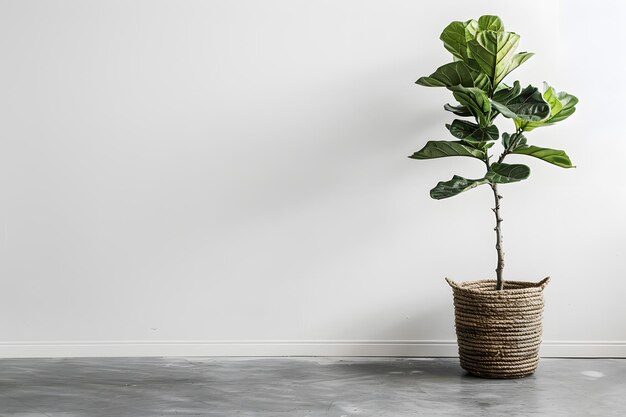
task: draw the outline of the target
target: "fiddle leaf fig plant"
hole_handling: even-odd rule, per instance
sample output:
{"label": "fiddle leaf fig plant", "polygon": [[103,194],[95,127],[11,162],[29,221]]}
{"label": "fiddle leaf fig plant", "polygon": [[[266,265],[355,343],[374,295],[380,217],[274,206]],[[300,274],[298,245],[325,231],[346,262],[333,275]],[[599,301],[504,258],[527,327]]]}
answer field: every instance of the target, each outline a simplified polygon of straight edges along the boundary
{"label": "fiddle leaf fig plant", "polygon": [[[503,289],[504,253],[502,247],[500,204],[502,198],[498,185],[522,181],[529,177],[530,169],[527,165],[504,163],[505,158],[511,154],[531,156],[562,168],[575,168],[565,151],[528,144],[525,134],[539,127],[550,126],[567,118],[575,112],[578,98],[565,92],[559,92],[544,82],[543,92],[531,85],[523,88],[519,81],[514,81],[511,86],[504,83],[505,77],[534,55],[528,52],[516,52],[520,39],[519,34],[505,31],[503,21],[498,16],[486,15],[476,20],[452,22],[444,29],[440,37],[445,47],[452,55],[452,62],[442,65],[430,75],[419,78],[415,84],[428,87],[442,87],[449,90],[458,104],[446,104],[443,108],[457,116],[446,127],[455,140],[430,140],[423,148],[412,155],[411,159],[430,159],[455,156],[475,158],[485,165],[486,171],[484,177],[471,179],[455,175],[450,180],[439,182],[430,192],[431,197],[438,200],[452,197],[482,185],[488,185],[493,193],[495,205],[492,209],[495,214],[497,262],[496,273],[498,290]],[[494,122],[499,115],[512,120],[514,129],[509,132],[500,132]],[[491,151],[498,140],[502,146],[497,153]]]}

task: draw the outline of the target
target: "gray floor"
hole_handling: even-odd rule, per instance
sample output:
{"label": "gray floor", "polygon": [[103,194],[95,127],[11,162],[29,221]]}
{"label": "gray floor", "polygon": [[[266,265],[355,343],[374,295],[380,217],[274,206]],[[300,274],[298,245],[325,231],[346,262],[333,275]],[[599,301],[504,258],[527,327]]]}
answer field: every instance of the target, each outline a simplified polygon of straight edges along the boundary
{"label": "gray floor", "polygon": [[484,380],[465,375],[455,359],[341,359],[315,358],[301,359],[131,358],[90,359],[20,359],[0,360],[0,416],[96,416],[100,417],[189,416],[259,416],[266,417],[369,416],[410,417],[421,416],[626,416],[626,360],[544,359],[535,376],[519,380]]}

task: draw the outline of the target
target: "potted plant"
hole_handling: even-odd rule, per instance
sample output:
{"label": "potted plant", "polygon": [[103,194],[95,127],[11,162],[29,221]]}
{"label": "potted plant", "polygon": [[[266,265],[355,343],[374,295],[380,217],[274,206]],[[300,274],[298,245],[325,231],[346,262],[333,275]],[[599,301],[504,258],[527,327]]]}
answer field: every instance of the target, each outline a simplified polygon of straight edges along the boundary
{"label": "potted plant", "polygon": [[[443,108],[458,117],[446,126],[454,140],[428,141],[424,147],[409,158],[428,159],[456,156],[475,158],[486,166],[484,177],[471,179],[455,175],[450,180],[440,182],[429,192],[433,199],[445,199],[482,185],[488,185],[493,192],[497,261],[495,280],[468,281],[459,283],[446,279],[453,290],[455,310],[455,322],[461,367],[476,376],[498,378],[517,378],[533,374],[538,364],[542,329],[543,291],[550,278],[537,282],[505,281],[503,277],[504,261],[501,232],[500,185],[525,180],[531,175],[528,165],[504,163],[508,155],[525,155],[534,157],[562,168],[574,168],[565,151],[536,146],[528,143],[526,134],[534,129],[552,125],[565,119],[574,113],[578,98],[564,92],[556,92],[554,88],[544,83],[543,93],[533,86],[522,87],[518,80],[507,86],[502,80],[534,54],[526,52],[515,53],[520,37],[516,33],[506,32],[501,19],[496,16],[487,15],[474,20],[452,22],[443,31],[440,37],[445,47],[453,55],[453,61],[442,66],[429,76],[418,78],[417,84],[430,87],[444,87],[451,91],[458,104],[454,105],[446,104]],[[509,133],[501,133],[494,122],[499,115],[513,121],[514,129]],[[499,141],[502,146],[493,146]]]}

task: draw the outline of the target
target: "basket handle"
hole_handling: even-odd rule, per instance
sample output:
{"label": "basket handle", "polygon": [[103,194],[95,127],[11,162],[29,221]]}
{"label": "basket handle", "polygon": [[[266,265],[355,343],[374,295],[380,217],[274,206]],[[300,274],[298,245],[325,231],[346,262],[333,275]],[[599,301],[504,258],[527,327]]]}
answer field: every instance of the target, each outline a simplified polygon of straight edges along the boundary
{"label": "basket handle", "polygon": [[454,289],[459,289],[460,287],[456,282],[446,277],[445,279],[450,286],[451,287]]}
{"label": "basket handle", "polygon": [[550,276],[546,277],[537,283],[537,286],[541,289],[543,290],[547,285],[550,281]]}

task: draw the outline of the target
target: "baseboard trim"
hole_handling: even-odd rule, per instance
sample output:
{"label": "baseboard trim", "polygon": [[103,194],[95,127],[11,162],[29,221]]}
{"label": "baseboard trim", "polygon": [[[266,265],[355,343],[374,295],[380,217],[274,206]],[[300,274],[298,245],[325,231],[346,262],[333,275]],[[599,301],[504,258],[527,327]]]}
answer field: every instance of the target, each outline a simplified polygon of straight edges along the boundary
{"label": "baseboard trim", "polygon": [[[224,341],[112,341],[0,342],[0,358],[75,357],[133,357],[168,356],[229,356],[233,357],[332,356],[355,357],[359,356],[382,357],[458,357],[456,341],[450,340],[352,340],[340,341],[318,340],[269,340],[226,340]],[[626,341],[546,341],[542,344],[541,357],[601,357],[626,358]]]}
{"label": "baseboard trim", "polygon": [[220,340],[218,341],[109,341],[87,342],[8,342],[0,343],[0,358],[35,357],[118,357],[153,356],[231,356],[235,357],[302,356],[408,356],[453,357],[457,355],[457,344],[452,341],[406,341],[402,340],[380,341],[353,340],[343,341],[315,340]]}

